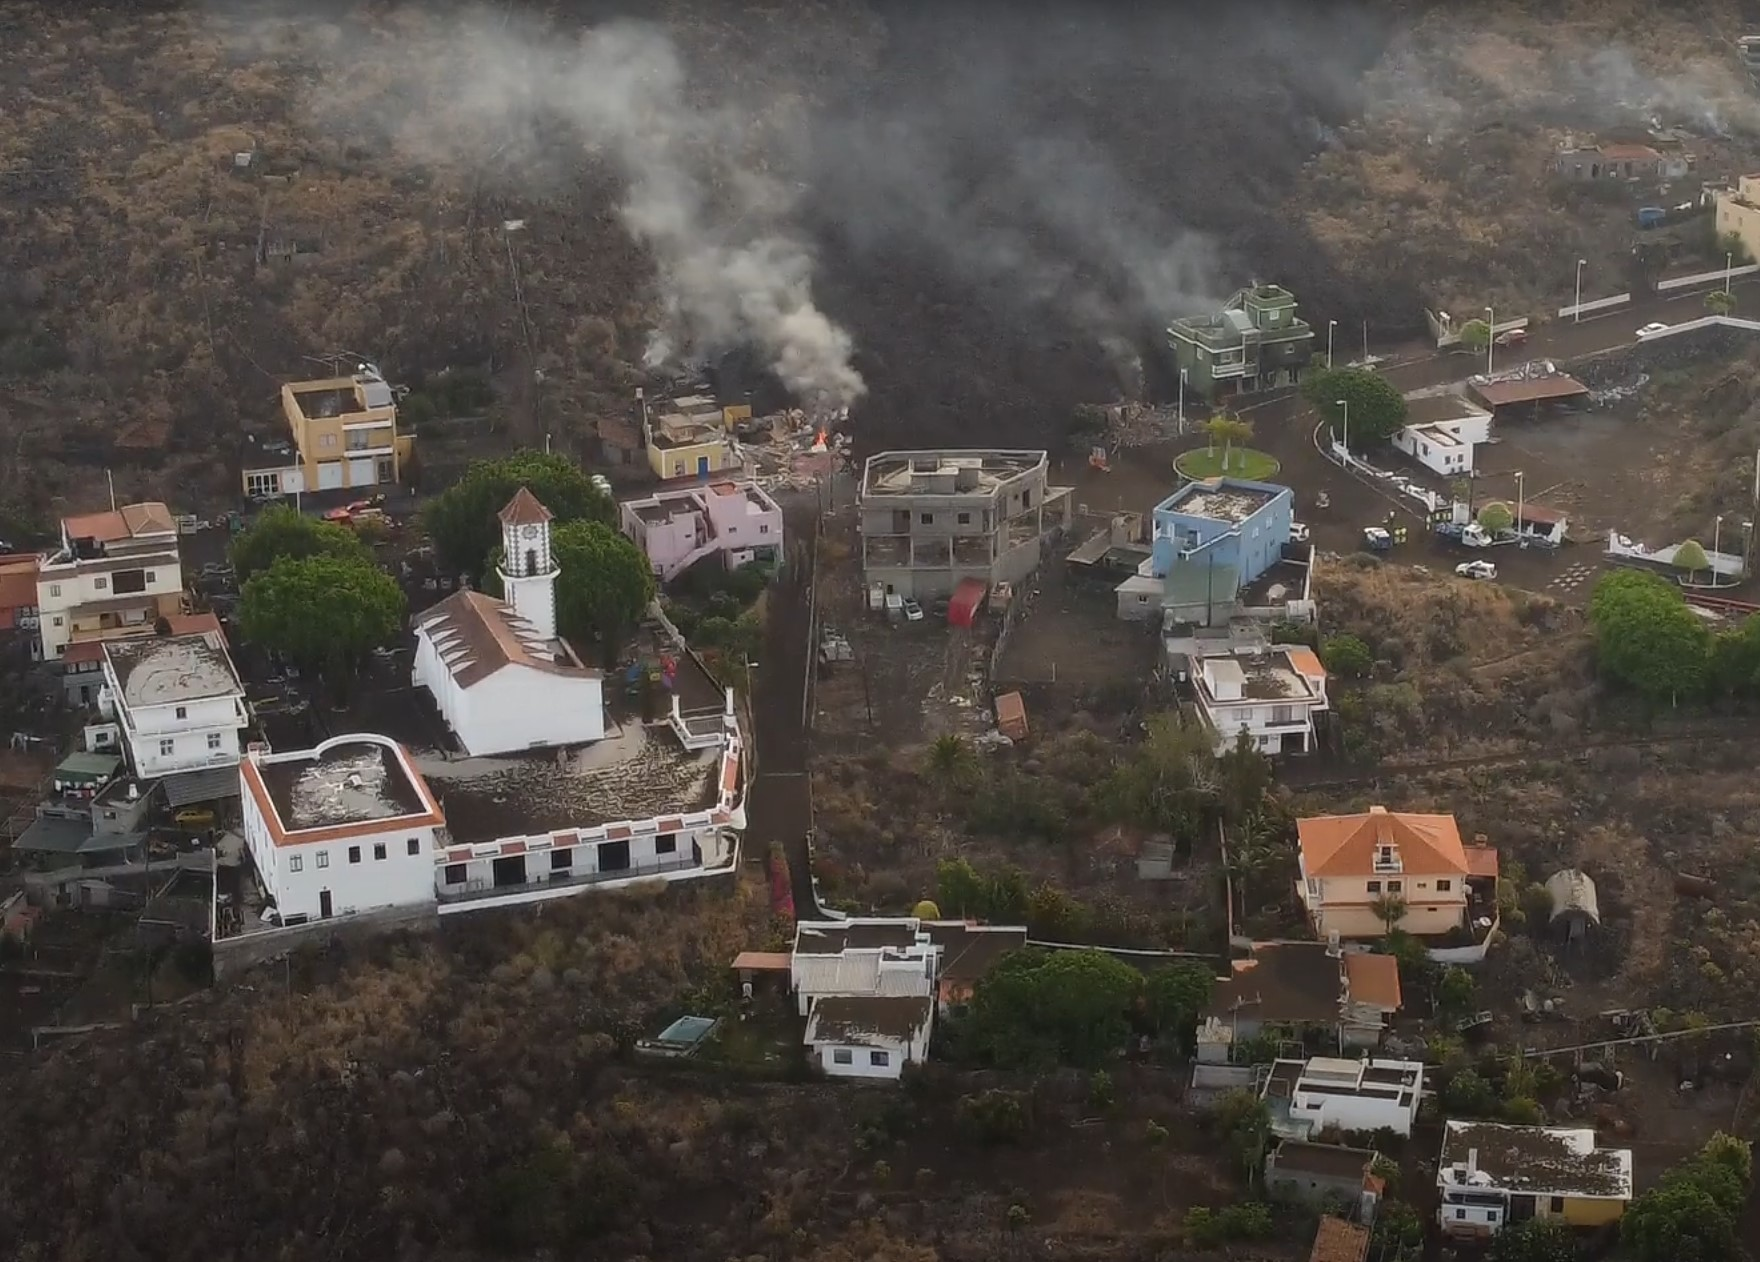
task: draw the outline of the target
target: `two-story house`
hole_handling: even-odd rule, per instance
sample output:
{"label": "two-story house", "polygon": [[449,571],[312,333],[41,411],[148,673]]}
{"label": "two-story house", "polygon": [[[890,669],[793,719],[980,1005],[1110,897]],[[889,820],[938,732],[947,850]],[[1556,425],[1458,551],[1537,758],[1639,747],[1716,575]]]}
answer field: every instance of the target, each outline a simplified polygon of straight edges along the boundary
{"label": "two-story house", "polygon": [[37,575],[38,638],[43,661],[67,660],[74,646],[90,646],[90,652],[73,656],[91,669],[83,680],[70,672],[67,687],[77,701],[92,702],[100,686],[98,642],[153,633],[158,620],[181,613],[184,590],[176,525],[165,503],[145,502],[62,520],[60,547],[42,559]]}
{"label": "two-story house", "polygon": [[706,480],[712,475],[740,469],[741,461],[731,426],[750,417],[752,411],[748,405],[723,406],[711,394],[688,394],[650,408],[643,394],[638,391],[643,439],[650,468],[657,479],[697,478]]}
{"label": "two-story house", "polygon": [[780,560],[783,537],[783,515],[778,503],[752,482],[716,481],[703,486],[673,489],[623,503],[620,507],[621,530],[644,551],[661,582],[668,582],[706,557],[718,556],[729,570],[749,564],[775,564]]}
{"label": "two-story house", "polygon": [[365,363],[351,376],[282,384],[280,402],[291,445],[288,464],[244,470],[244,493],[254,497],[276,497],[290,494],[379,487],[397,482],[411,446],[409,438],[398,433],[396,394],[376,368]]}
{"label": "two-story house", "polygon": [[219,633],[143,637],[104,643],[102,710],[112,712],[121,730],[123,747],[135,775],[143,781],[166,779],[168,799],[173,806],[237,795],[237,765],[241,756],[241,734],[249,722],[245,691]]}
{"label": "two-story house", "polygon": [[1175,320],[1167,331],[1184,387],[1209,400],[1296,385],[1300,371],[1312,359],[1314,335],[1308,323],[1296,315],[1297,301],[1289,291],[1277,285],[1261,284],[1238,291],[1219,314]]}
{"label": "two-story house", "polygon": [[1254,651],[1203,656],[1192,663],[1191,688],[1197,711],[1212,734],[1216,750],[1221,754],[1234,747],[1244,732],[1254,749],[1267,754],[1310,752],[1315,747],[1319,717],[1328,710],[1327,673],[1313,650],[1297,644]]}
{"label": "two-story house", "polygon": [[[1380,937],[1394,927],[1415,934],[1443,934],[1466,925],[1469,903],[1467,881],[1472,869],[1454,816],[1390,812],[1384,806],[1373,806],[1363,814],[1303,818],[1297,821],[1299,874],[1298,893],[1319,936],[1347,938]],[[1391,925],[1386,918],[1389,912],[1399,912]]]}
{"label": "two-story house", "polygon": [[[1180,592],[1181,616],[1207,626],[1227,621],[1234,611],[1239,592],[1281,561],[1291,540],[1293,491],[1280,485],[1224,477],[1187,483],[1153,508],[1151,516],[1151,553],[1138,574],[1162,583],[1164,598]],[[1185,610],[1187,589],[1201,594],[1200,608]]]}

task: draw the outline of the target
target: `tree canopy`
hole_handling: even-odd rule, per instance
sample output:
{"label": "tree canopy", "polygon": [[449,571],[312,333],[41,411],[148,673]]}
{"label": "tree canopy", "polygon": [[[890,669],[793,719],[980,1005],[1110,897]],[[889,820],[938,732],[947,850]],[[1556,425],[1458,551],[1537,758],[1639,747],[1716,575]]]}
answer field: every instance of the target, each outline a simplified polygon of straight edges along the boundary
{"label": "tree canopy", "polygon": [[1210,997],[1215,981],[1213,968],[1198,962],[1178,962],[1158,969],[1148,974],[1144,983],[1146,1017],[1159,1033],[1172,1039],[1182,1051],[1190,1051],[1194,1045],[1197,1022]]}
{"label": "tree canopy", "polygon": [[344,691],[350,675],[371,650],[391,641],[401,629],[405,608],[405,596],[391,577],[370,563],[329,555],[281,559],[243,585],[239,608],[240,627],[245,640],[290,658],[303,669],[321,672],[338,692]]}
{"label": "tree canopy", "polygon": [[1709,567],[1710,562],[1704,547],[1696,540],[1689,539],[1678,547],[1672,560],[1674,568],[1682,570],[1690,576]]}
{"label": "tree canopy", "polygon": [[1601,578],[1590,599],[1589,618],[1595,635],[1597,667],[1604,675],[1652,699],[1673,703],[1701,692],[1709,679],[1712,638],[1704,623],[1687,607],[1678,590],[1656,575],[1624,569]]}
{"label": "tree canopy", "polygon": [[1348,404],[1348,443],[1357,448],[1371,446],[1386,440],[1405,425],[1408,404],[1397,388],[1384,377],[1372,370],[1342,367],[1315,371],[1303,379],[1302,395],[1342,438],[1346,427],[1346,409],[1338,405],[1339,399]]}
{"label": "tree canopy", "polygon": [[571,637],[593,637],[599,641],[609,661],[621,645],[622,637],[636,624],[656,592],[656,582],[648,558],[626,537],[598,521],[574,520],[553,529],[552,551],[560,570],[557,586],[558,628]]}
{"label": "tree canopy", "polygon": [[486,577],[491,556],[501,541],[498,513],[523,485],[553,514],[556,525],[583,520],[615,526],[616,506],[578,466],[564,456],[524,450],[499,458],[474,462],[461,479],[428,504],[421,518],[442,561],[453,571],[480,581]]}
{"label": "tree canopy", "polygon": [[1491,501],[1482,506],[1477,515],[1477,523],[1487,531],[1493,534],[1510,529],[1514,522],[1514,513],[1508,504],[1498,501]]}
{"label": "tree canopy", "polygon": [[283,558],[299,559],[319,555],[371,563],[370,552],[359,536],[347,527],[308,516],[285,504],[276,504],[265,509],[231,545],[230,556],[238,583],[242,585]]}
{"label": "tree canopy", "polygon": [[1507,1224],[1492,1239],[1489,1262],[1577,1262],[1578,1250],[1571,1228],[1562,1222],[1544,1219],[1530,1219]]}
{"label": "tree canopy", "polygon": [[1122,1046],[1129,1034],[1128,1012],[1143,986],[1143,975],[1109,955],[1093,950],[1047,952],[1030,948],[1008,956],[977,984],[967,1021],[972,1045],[989,1063],[1004,1067],[1095,1066]]}
{"label": "tree canopy", "polygon": [[1351,678],[1365,678],[1372,672],[1374,661],[1372,652],[1363,640],[1356,636],[1348,634],[1338,634],[1326,638],[1322,643],[1320,655],[1328,671],[1334,674]]}
{"label": "tree canopy", "polygon": [[1719,1132],[1693,1157],[1669,1170],[1657,1185],[1633,1200],[1622,1220],[1622,1242],[1640,1262],[1723,1262],[1744,1256],[1739,1237],[1739,1219],[1747,1201],[1751,1176],[1751,1151],[1744,1140]]}
{"label": "tree canopy", "polygon": [[1706,294],[1704,301],[1704,308],[1713,315],[1730,315],[1736,310],[1737,300],[1733,292],[1721,290],[1714,290]]}
{"label": "tree canopy", "polygon": [[1491,341],[1492,331],[1490,324],[1482,319],[1472,319],[1462,325],[1457,334],[1460,346],[1471,351],[1483,351]]}

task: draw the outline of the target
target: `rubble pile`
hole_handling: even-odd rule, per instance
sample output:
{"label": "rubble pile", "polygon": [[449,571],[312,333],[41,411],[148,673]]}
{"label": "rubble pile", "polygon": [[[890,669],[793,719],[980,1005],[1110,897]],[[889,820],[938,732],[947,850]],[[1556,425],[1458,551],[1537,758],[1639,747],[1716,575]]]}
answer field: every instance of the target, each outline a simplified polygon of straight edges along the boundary
{"label": "rubble pile", "polygon": [[[1182,432],[1178,407],[1171,405],[1154,405],[1138,402],[1124,401],[1104,407],[1106,415],[1105,446],[1112,451],[1156,445],[1178,437]],[[1196,419],[1188,412],[1185,426],[1190,427]]]}
{"label": "rubble pile", "polygon": [[740,422],[736,430],[742,459],[755,480],[767,491],[812,489],[818,479],[829,475],[848,462],[851,443],[849,436],[836,430],[848,420],[848,408],[822,413],[810,413],[797,407]]}

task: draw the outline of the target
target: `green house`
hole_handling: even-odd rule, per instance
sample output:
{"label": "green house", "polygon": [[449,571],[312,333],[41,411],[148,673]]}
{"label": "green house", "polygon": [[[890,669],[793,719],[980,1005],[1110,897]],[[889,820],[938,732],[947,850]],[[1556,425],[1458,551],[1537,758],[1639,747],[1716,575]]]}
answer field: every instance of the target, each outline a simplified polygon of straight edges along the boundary
{"label": "green house", "polygon": [[1211,401],[1230,396],[1294,386],[1313,353],[1314,334],[1309,324],[1298,316],[1295,296],[1279,285],[1260,284],[1238,291],[1218,314],[1207,317],[1189,317],[1173,321],[1167,331],[1186,388]]}

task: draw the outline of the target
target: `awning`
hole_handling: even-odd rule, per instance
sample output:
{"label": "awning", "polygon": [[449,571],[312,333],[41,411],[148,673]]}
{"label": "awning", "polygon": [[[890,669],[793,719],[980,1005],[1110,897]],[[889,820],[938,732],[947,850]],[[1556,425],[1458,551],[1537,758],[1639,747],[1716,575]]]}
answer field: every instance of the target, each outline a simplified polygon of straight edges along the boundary
{"label": "awning", "polygon": [[210,802],[239,796],[240,790],[239,772],[235,765],[178,774],[164,778],[162,782],[169,806],[174,809],[193,804]]}
{"label": "awning", "polygon": [[13,849],[23,852],[52,853],[70,855],[124,850],[139,844],[144,838],[138,834],[107,834],[94,836],[90,821],[54,816],[38,816],[13,843]]}

